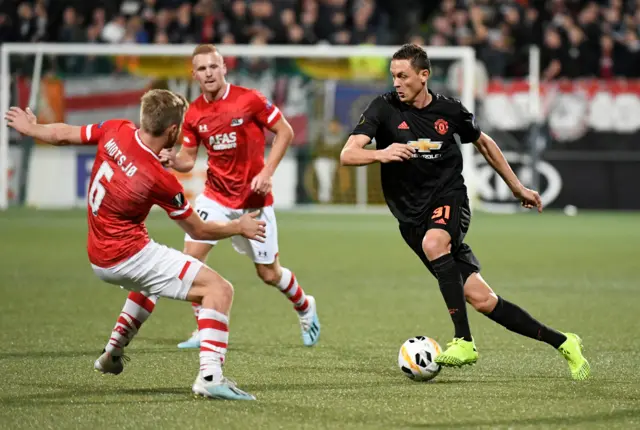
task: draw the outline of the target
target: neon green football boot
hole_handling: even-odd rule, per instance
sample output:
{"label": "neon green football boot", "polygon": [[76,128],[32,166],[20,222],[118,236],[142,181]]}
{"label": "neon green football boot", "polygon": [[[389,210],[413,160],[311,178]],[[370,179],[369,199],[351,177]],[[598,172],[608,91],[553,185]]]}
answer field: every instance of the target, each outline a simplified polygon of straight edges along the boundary
{"label": "neon green football boot", "polygon": [[577,335],[572,333],[564,333],[567,339],[564,343],[562,343],[558,349],[563,356],[567,360],[571,373],[572,379],[577,380],[584,380],[588,379],[591,373],[590,364],[583,355],[583,346],[581,338]]}
{"label": "neon green football boot", "polygon": [[460,367],[466,365],[471,365],[477,362],[479,355],[473,341],[467,341],[461,338],[454,338],[453,341],[447,344],[448,348],[435,358],[436,363],[444,367]]}

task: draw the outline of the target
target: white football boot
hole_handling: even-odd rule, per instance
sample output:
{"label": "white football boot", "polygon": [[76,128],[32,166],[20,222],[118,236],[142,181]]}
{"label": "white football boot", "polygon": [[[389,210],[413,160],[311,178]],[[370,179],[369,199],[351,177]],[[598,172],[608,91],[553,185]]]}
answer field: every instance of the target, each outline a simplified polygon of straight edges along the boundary
{"label": "white football boot", "polygon": [[307,295],[307,299],[309,303],[306,312],[298,312],[302,335],[303,342],[305,346],[313,346],[318,342],[320,335],[321,327],[318,319],[316,302],[314,297]]}

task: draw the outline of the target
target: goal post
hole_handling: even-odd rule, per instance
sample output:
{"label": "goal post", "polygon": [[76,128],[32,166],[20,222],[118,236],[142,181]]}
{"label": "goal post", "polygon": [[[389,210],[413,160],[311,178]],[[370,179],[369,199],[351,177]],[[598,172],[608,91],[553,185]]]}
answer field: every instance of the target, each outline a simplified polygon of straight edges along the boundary
{"label": "goal post", "polygon": [[[88,57],[95,56],[116,57],[120,56],[137,57],[189,57],[196,45],[146,45],[126,44],[120,45],[98,44],[58,44],[44,43],[34,44],[6,43],[1,45],[0,62],[0,112],[7,112],[11,101],[12,85],[11,63],[14,56],[33,56],[34,60],[30,87],[29,106],[35,111],[42,71],[43,57],[56,56],[79,56]],[[399,46],[374,46],[364,45],[354,46],[308,45],[217,45],[223,56],[247,59],[269,59],[284,58],[318,60],[327,60],[365,58],[382,58],[388,61]],[[470,47],[453,47],[425,46],[431,61],[445,60],[460,61],[462,72],[459,97],[470,112],[475,112],[474,88],[475,51]],[[8,196],[9,150],[10,133],[8,127],[4,126],[0,128],[0,210],[6,209],[9,204]],[[464,170],[463,174],[469,190],[470,200],[476,203],[474,180],[473,145],[463,145]],[[366,207],[368,203],[366,168],[359,168],[355,184],[356,207]],[[324,100],[325,105],[333,102]]]}
{"label": "goal post", "polygon": [[532,45],[529,49],[529,72],[528,77],[529,93],[528,95],[531,123],[529,138],[529,159],[531,176],[529,186],[536,190],[540,190],[539,165],[539,160],[543,149],[540,140],[543,139],[541,130],[544,122],[544,117],[542,109],[542,104],[540,87],[541,69],[541,53],[539,47]]}

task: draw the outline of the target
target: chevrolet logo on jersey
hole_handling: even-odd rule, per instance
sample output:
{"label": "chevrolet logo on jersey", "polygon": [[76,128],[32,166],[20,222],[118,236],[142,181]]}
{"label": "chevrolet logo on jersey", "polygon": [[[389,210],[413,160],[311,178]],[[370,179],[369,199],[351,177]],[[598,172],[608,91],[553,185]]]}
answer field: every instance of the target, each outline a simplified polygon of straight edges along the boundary
{"label": "chevrolet logo on jersey", "polygon": [[419,153],[429,153],[433,150],[437,150],[441,149],[443,141],[432,141],[428,138],[421,138],[416,141],[411,141],[407,142],[407,144],[417,149]]}

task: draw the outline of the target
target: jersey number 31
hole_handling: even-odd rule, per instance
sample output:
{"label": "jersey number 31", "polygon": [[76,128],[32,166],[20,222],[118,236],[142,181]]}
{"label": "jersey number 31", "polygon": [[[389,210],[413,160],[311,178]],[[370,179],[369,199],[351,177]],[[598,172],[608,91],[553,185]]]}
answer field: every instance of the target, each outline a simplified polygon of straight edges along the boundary
{"label": "jersey number 31", "polygon": [[88,201],[93,215],[96,216],[99,208],[106,193],[106,189],[99,181],[104,177],[109,183],[114,174],[114,172],[106,160],[100,166],[91,185],[88,195]]}

